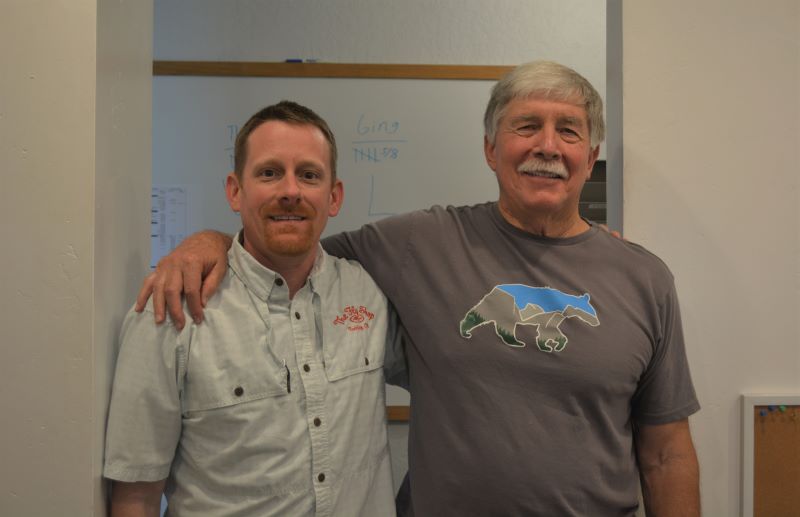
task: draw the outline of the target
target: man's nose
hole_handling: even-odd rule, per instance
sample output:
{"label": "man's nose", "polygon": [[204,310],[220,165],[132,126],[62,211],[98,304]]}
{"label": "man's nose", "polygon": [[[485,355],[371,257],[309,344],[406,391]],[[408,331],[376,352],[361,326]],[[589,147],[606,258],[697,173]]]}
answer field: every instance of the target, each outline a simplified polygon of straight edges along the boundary
{"label": "man's nose", "polygon": [[558,135],[557,130],[553,127],[544,127],[535,137],[533,143],[533,152],[536,157],[547,160],[557,160],[562,156],[558,144]]}
{"label": "man's nose", "polygon": [[301,196],[301,192],[299,182],[295,174],[287,172],[281,180],[280,185],[280,200],[282,203],[293,204],[299,203]]}

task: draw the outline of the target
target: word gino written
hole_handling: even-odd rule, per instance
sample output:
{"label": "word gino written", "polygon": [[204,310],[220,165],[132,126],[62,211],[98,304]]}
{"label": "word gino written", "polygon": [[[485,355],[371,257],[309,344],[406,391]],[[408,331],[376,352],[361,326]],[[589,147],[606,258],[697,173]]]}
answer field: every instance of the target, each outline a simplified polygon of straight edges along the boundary
{"label": "word gino written", "polygon": [[364,162],[377,163],[396,160],[400,157],[401,145],[407,142],[399,133],[401,126],[400,121],[389,118],[374,118],[361,114],[356,123],[355,128],[356,138],[352,141],[354,163]]}

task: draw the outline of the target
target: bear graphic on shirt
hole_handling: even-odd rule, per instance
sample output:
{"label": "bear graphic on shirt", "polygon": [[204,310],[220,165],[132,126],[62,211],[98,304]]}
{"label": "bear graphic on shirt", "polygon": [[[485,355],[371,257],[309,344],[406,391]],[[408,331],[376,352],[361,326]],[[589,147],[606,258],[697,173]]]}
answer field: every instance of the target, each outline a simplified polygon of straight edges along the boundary
{"label": "bear graphic on shirt", "polygon": [[533,287],[521,284],[504,284],[496,286],[473,307],[469,310],[460,323],[460,335],[465,338],[470,338],[474,329],[483,325],[493,325],[496,334],[507,345],[515,347],[525,347],[525,343],[516,337],[517,325],[537,326],[537,335],[536,342],[538,349],[545,352],[562,351],[569,340],[559,328],[564,319],[575,317],[592,327],[600,324],[595,308],[590,304],[590,296],[587,292],[580,296],[571,295],[549,287]]}

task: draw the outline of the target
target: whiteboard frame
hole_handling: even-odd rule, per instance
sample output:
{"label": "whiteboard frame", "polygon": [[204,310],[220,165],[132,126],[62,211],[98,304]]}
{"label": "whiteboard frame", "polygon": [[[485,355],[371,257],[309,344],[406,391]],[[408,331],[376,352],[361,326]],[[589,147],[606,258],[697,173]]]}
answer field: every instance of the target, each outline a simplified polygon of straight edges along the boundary
{"label": "whiteboard frame", "polygon": [[756,406],[780,405],[795,406],[800,406],[800,395],[778,394],[742,394],[742,420],[743,424],[742,443],[743,450],[742,473],[742,517],[754,517],[754,410]]}

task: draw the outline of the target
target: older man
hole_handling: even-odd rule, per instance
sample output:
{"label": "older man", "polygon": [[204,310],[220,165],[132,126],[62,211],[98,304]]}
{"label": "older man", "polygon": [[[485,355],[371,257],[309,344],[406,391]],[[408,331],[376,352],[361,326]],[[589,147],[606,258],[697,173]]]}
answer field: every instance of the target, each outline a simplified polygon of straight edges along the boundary
{"label": "older man", "polygon": [[235,169],[227,178],[226,191],[231,209],[240,213],[243,227],[227,254],[229,264],[217,296],[206,308],[206,323],[177,330],[171,326],[157,326],[149,315],[130,313],[124,324],[109,416],[104,475],[113,480],[112,515],[158,515],[162,491],[166,491],[170,515],[343,516],[394,515],[394,502],[386,430],[383,370],[387,338],[395,334],[385,298],[361,266],[328,256],[317,243],[329,216],[337,215],[343,199],[342,182],[336,179],[336,150],[334,138],[326,123],[309,109],[291,102],[282,102],[257,112],[242,128],[236,140]]}
{"label": "older man", "polygon": [[[597,158],[604,133],[601,99],[591,84],[573,70],[552,62],[535,62],[519,66],[495,85],[485,115],[485,156],[499,183],[499,201],[472,206],[433,208],[383,220],[323,242],[330,253],[359,260],[394,304],[409,334],[408,354],[412,408],[409,440],[410,504],[404,514],[423,516],[455,515],[628,516],[638,508],[637,486],[641,478],[646,509],[654,515],[699,515],[698,465],[686,417],[699,409],[686,359],[677,298],[672,277],[664,263],[641,247],[615,238],[579,217],[579,196]],[[166,260],[158,276],[146,280],[142,297],[154,286],[160,302],[166,295],[175,306],[183,258],[205,247],[219,248],[187,268],[186,278],[199,278],[199,271],[224,259],[225,239],[207,234],[188,244],[189,251]],[[198,281],[189,285],[195,317],[199,317]]]}

